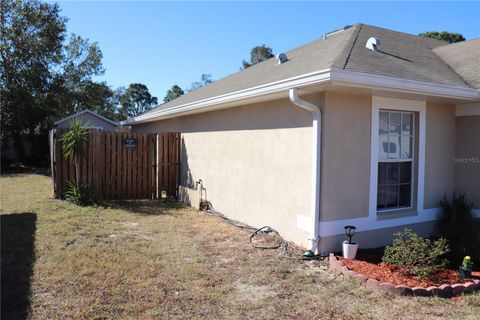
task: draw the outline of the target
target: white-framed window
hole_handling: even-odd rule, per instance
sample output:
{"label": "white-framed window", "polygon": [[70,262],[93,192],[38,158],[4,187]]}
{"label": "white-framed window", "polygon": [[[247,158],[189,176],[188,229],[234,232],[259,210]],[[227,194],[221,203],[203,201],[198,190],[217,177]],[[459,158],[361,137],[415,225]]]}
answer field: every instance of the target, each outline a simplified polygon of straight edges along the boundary
{"label": "white-framed window", "polygon": [[414,149],[414,143],[415,139],[414,132],[415,115],[413,112],[394,110],[384,110],[379,110],[378,141],[378,150],[377,199],[377,211],[381,211],[412,207],[413,195]]}

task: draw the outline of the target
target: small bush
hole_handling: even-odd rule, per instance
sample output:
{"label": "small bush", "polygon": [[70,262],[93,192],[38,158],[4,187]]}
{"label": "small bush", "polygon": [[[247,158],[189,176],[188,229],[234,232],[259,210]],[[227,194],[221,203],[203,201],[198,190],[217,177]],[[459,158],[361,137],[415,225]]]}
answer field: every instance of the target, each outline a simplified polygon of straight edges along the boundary
{"label": "small bush", "polygon": [[432,242],[430,239],[426,239],[419,236],[410,229],[405,229],[403,233],[401,232],[395,234],[395,238],[392,245],[386,247],[383,258],[383,262],[393,264],[402,268],[405,273],[414,275],[420,278],[429,278],[433,276],[435,270],[443,268],[447,265],[447,261],[443,257],[449,250],[447,239],[442,238]]}
{"label": "small bush", "polygon": [[448,240],[451,250],[447,257],[450,262],[450,266],[455,268],[462,263],[464,256],[471,256],[473,261],[480,261],[480,219],[474,217],[472,213],[473,204],[469,202],[464,194],[455,194],[454,192],[451,202],[446,195],[440,203],[443,210],[441,216],[436,225],[436,232],[438,237],[442,237]]}
{"label": "small bush", "polygon": [[74,183],[70,181],[67,181],[67,190],[64,195],[66,200],[75,204],[80,205],[85,205],[89,203],[89,201],[87,195],[88,188],[84,184],[79,187]]}

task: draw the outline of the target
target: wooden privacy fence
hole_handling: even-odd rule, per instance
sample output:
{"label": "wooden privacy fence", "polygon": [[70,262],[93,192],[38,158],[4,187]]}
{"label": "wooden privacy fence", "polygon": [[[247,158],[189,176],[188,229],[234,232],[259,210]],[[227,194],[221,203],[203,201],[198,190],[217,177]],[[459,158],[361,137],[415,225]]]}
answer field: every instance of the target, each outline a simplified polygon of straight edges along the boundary
{"label": "wooden privacy fence", "polygon": [[[90,129],[88,135],[88,142],[84,147],[84,156],[80,159],[81,173],[80,183],[88,186],[88,192],[90,197],[95,200],[155,199],[167,197],[176,197],[178,192],[180,165],[180,152],[181,138],[180,133],[146,133],[112,132]],[[58,128],[50,131],[51,166],[55,198],[61,198],[67,189],[67,181],[74,181],[75,169],[73,160],[63,158],[61,137],[69,129],[63,128]]]}

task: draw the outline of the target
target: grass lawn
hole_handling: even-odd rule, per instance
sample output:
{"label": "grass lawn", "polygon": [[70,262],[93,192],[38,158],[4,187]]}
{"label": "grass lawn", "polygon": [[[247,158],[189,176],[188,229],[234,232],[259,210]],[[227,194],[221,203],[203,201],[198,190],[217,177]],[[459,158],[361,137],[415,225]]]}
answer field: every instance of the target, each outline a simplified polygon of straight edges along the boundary
{"label": "grass lawn", "polygon": [[239,319],[480,319],[480,297],[478,293],[452,299],[386,296],[373,293],[328,271],[325,262],[315,261],[306,262],[282,258],[280,250],[258,250],[249,245],[247,232],[226,224],[219,219],[187,208],[157,201],[141,201],[100,206],[78,207],[67,202],[52,199],[51,178],[37,174],[17,174],[1,176],[1,225],[2,319]]}

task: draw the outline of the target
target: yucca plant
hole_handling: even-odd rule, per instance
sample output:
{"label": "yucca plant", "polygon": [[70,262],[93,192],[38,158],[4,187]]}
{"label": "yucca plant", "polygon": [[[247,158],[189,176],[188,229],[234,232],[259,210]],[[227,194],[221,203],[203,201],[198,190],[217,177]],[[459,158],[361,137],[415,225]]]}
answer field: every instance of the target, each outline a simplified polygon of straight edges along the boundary
{"label": "yucca plant", "polygon": [[65,159],[73,159],[74,163],[75,171],[75,183],[80,186],[80,160],[84,153],[85,148],[84,147],[88,142],[88,133],[89,129],[87,124],[82,124],[82,122],[79,118],[75,118],[69,122],[69,130],[63,134],[63,136],[58,140],[62,142],[62,149]]}
{"label": "yucca plant", "polygon": [[88,189],[86,185],[82,185],[78,186],[74,183],[70,181],[67,181],[67,190],[64,195],[65,199],[66,200],[75,204],[80,205],[85,205],[89,203],[89,200],[86,198],[87,190]]}
{"label": "yucca plant", "polygon": [[63,135],[59,140],[62,144],[62,149],[65,159],[73,159],[75,170],[75,185],[77,188],[77,190],[82,190],[81,171],[81,167],[80,160],[83,155],[85,151],[85,147],[88,142],[88,135],[89,129],[88,124],[83,124],[80,118],[75,118],[69,122],[69,130],[63,134]]}

